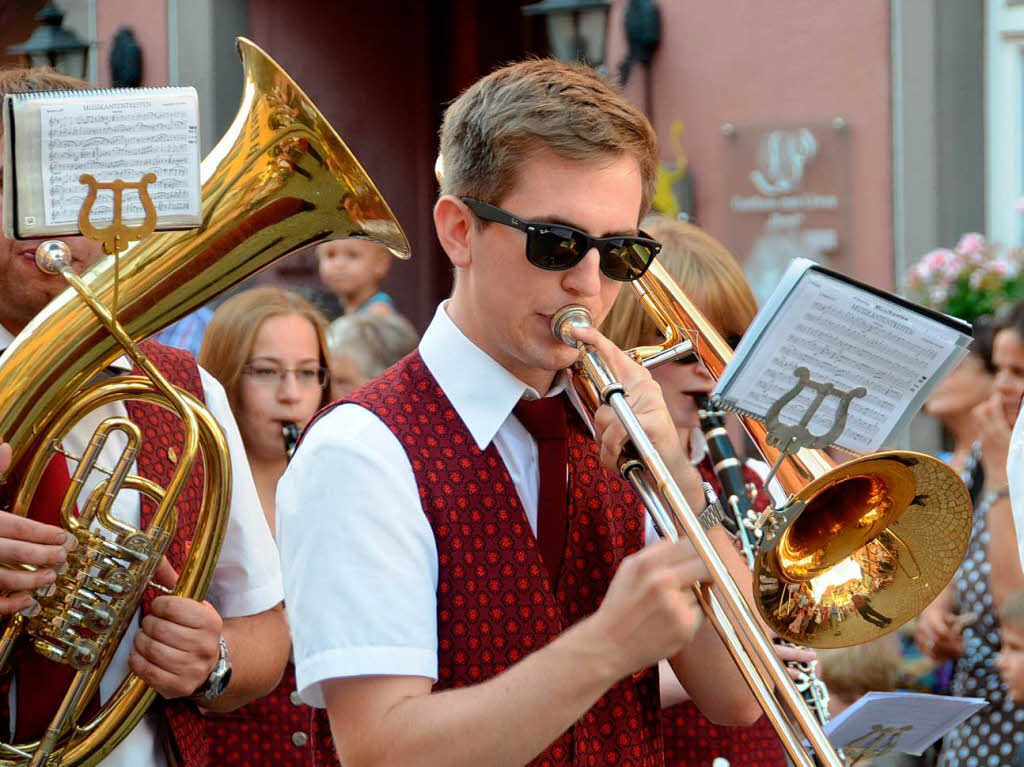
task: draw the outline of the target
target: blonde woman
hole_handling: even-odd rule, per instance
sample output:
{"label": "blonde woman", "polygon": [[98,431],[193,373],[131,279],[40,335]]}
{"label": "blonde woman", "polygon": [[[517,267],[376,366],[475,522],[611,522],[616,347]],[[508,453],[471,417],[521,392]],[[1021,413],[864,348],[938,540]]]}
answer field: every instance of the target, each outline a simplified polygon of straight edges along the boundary
{"label": "blonde woman", "polygon": [[[735,345],[757,312],[757,304],[741,268],[725,247],[707,233],[692,224],[651,216],[644,220],[641,228],[664,246],[658,259],[719,333]],[[781,767],[787,763],[781,744],[764,716],[750,727],[721,727],[709,721],[687,697],[671,673],[662,673],[662,714],[666,767],[706,765],[715,757],[723,757],[734,767]],[[709,373],[692,358],[661,365],[651,372],[658,382],[681,441],[702,476],[720,492],[721,487],[711,465],[698,416],[697,397],[709,394],[715,383]],[[661,342],[657,329],[630,291],[621,291],[600,330],[618,346],[624,349]],[[760,510],[769,502],[761,481],[767,468],[758,462],[748,462],[743,468],[744,480],[759,489],[753,506]],[[812,652],[779,647],[779,653],[786,660],[810,661],[815,657]]]}
{"label": "blonde woman", "polygon": [[[324,336],[326,322],[311,305],[295,293],[275,287],[260,287],[236,294],[219,306],[206,330],[199,357],[203,366],[223,385],[240,431],[268,526],[275,531],[275,488],[289,461],[283,430],[289,423],[302,428],[325,402],[328,378]],[[212,763],[298,765],[309,764],[312,737],[326,736],[327,726],[318,727],[312,709],[297,702],[293,695],[295,688],[294,667],[290,662],[278,687],[267,696],[229,714],[207,715],[204,722]]]}

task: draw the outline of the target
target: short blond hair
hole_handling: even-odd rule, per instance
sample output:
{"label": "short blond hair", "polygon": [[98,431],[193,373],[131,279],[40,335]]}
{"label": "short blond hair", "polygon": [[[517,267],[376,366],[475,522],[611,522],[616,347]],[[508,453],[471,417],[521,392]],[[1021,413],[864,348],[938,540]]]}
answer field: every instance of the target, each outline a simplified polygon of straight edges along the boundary
{"label": "short blond hair", "polygon": [[[724,245],[695,225],[652,214],[641,223],[644,231],[663,245],[658,258],[670,275],[701,310],[715,329],[729,340],[741,337],[757,312],[757,303],[741,267]],[[601,327],[602,332],[617,345],[626,349],[650,342],[658,331],[649,316],[642,308],[631,290],[622,290]]]}
{"label": "short blond hair", "polygon": [[591,67],[548,59],[532,59],[500,68],[471,85],[446,109],[439,136],[443,167],[440,191],[442,195],[468,196],[497,205],[516,184],[520,169],[533,153],[546,148],[569,160],[589,161],[624,155],[634,156],[639,166],[643,190],[640,217],[648,210],[654,193],[657,162],[657,138],[646,116],[629,102]]}
{"label": "short blond hair", "polygon": [[898,637],[894,634],[888,634],[875,640],[854,646],[817,651],[818,659],[817,673],[819,677],[825,684],[830,694],[845,702],[852,702],[868,692],[877,691],[887,692],[895,689],[902,660]]}

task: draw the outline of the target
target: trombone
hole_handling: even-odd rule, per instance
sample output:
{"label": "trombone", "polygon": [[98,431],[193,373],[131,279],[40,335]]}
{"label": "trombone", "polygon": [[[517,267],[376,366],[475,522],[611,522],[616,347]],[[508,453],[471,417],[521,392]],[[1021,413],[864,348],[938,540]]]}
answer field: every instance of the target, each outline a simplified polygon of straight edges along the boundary
{"label": "trombone", "polygon": [[[907,451],[888,451],[865,456],[836,467],[825,454],[804,449],[785,457],[770,445],[764,426],[750,417],[741,420],[768,463],[776,463],[776,477],[791,497],[785,507],[764,515],[765,535],[756,555],[753,581],[755,602],[767,625],[785,639],[810,647],[833,647],[861,643],[896,629],[930,602],[951,579],[967,545],[971,524],[971,504],[966,489],[954,472],[933,457]],[[815,761],[802,745],[806,738],[822,766],[842,767],[843,763],[806,705],[758,621],[665,464],[628,405],[623,388],[595,347],[577,342],[571,330],[593,325],[587,308],[569,304],[552,317],[554,337],[581,351],[572,369],[572,384],[592,414],[602,403],[610,406],[631,439],[619,460],[619,471],[635,487],[661,537],[677,542],[681,532],[689,538],[711,575],[711,583],[694,585],[694,593],[797,767],[815,767]],[[693,352],[717,381],[731,356],[731,349],[656,260],[639,280],[629,283],[665,338],[665,344],[629,350],[631,358],[648,366]]]}

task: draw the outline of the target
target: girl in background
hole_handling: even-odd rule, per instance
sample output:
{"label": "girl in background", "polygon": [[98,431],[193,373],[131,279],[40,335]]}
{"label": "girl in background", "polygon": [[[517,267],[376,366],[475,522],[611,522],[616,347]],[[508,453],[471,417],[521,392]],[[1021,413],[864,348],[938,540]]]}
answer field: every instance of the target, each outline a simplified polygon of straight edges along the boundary
{"label": "girl in background", "polygon": [[[311,305],[295,293],[275,287],[260,287],[240,292],[219,305],[206,330],[199,357],[201,363],[224,387],[240,431],[265,516],[272,533],[275,529],[275,496],[277,483],[288,463],[284,428],[291,423],[301,429],[326,402],[327,362],[324,319]],[[269,695],[228,714],[205,714],[206,735],[213,764],[271,764],[296,767],[310,763],[313,737],[327,737],[327,723],[314,721],[323,714],[297,701],[293,663],[289,663],[279,686]],[[334,755],[333,746],[322,751]]]}

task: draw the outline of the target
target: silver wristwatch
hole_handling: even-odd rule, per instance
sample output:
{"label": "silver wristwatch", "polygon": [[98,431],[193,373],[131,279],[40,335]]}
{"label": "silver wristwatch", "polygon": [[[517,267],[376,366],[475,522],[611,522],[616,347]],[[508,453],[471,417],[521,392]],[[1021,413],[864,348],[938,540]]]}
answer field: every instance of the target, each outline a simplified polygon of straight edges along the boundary
{"label": "silver wristwatch", "polygon": [[205,682],[190,696],[191,700],[200,704],[207,703],[216,699],[224,692],[228,685],[232,674],[232,668],[225,639],[222,634],[219,639],[219,657]]}
{"label": "silver wristwatch", "polygon": [[708,531],[721,521],[724,516],[724,510],[718,496],[711,485],[706,482],[702,483],[707,504],[705,508],[701,513],[697,515],[698,521],[705,532]]}

